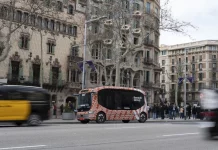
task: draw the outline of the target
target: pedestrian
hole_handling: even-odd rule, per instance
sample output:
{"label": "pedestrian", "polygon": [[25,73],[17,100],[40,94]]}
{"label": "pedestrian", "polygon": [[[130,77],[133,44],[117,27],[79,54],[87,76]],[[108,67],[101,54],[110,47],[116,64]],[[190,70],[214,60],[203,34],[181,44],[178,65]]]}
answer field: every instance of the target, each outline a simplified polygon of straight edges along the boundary
{"label": "pedestrian", "polygon": [[192,110],[193,119],[196,119],[196,115],[197,111],[196,107],[194,106]]}
{"label": "pedestrian", "polygon": [[172,109],[172,119],[176,120],[175,119],[176,115],[176,108],[175,104],[173,104]]}
{"label": "pedestrian", "polygon": [[189,120],[191,117],[191,107],[192,106],[188,105],[187,109]]}
{"label": "pedestrian", "polygon": [[56,118],[58,117],[56,116],[57,108],[55,102],[53,105],[53,115],[57,117]]}
{"label": "pedestrian", "polygon": [[61,114],[62,116],[63,110],[63,105],[62,103],[60,107]]}
{"label": "pedestrian", "polygon": [[153,119],[156,119],[157,108],[156,105],[154,105],[153,110]]}
{"label": "pedestrian", "polygon": [[180,108],[180,113],[179,111],[180,115],[180,119],[183,119],[183,112],[184,110],[182,106]]}

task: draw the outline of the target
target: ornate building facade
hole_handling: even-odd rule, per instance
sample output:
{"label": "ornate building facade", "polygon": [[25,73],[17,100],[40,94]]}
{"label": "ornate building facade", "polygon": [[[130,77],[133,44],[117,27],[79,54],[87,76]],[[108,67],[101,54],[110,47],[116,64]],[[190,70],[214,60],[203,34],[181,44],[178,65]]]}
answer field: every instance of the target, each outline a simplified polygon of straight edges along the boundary
{"label": "ornate building facade", "polygon": [[80,50],[83,42],[83,35],[85,15],[85,8],[82,2],[75,0],[30,0],[21,0],[15,1],[5,0],[1,0],[0,5],[0,78],[8,78],[8,84],[26,85],[33,86],[41,86],[44,88],[48,89],[52,96],[52,101],[58,105],[67,101],[67,97],[72,95],[73,93],[77,93],[81,88],[81,72],[77,66],[77,62],[82,61],[82,54]]}
{"label": "ornate building facade", "polygon": [[[96,66],[96,71],[91,68],[87,65],[86,68],[86,87],[93,87],[107,85],[113,86],[118,85],[118,86],[138,88],[144,90],[147,94],[148,103],[159,102],[159,93],[161,92],[160,85],[160,75],[161,69],[159,63],[159,22],[160,0],[122,0],[118,1],[112,0],[91,0],[86,2],[88,2],[86,11],[88,24],[87,35],[87,55],[86,60],[92,60]],[[117,79],[118,83],[115,83]]]}

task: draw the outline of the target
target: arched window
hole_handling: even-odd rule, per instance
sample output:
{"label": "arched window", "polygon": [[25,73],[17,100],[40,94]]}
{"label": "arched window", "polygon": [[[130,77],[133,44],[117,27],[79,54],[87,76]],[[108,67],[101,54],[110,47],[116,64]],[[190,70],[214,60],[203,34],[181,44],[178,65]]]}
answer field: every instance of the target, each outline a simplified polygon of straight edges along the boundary
{"label": "arched window", "polygon": [[68,8],[68,13],[72,15],[73,15],[74,11],[74,9],[72,5],[69,5]]}
{"label": "arched window", "polygon": [[140,66],[140,63],[141,65],[143,55],[142,52],[138,52],[135,57],[135,63],[136,67]]}
{"label": "arched window", "polygon": [[100,54],[102,45],[101,42],[95,42],[92,47],[92,58],[95,59],[100,59]]}
{"label": "arched window", "polygon": [[140,72],[137,72],[134,77],[133,82],[134,89],[135,88],[140,88]]}
{"label": "arched window", "polygon": [[62,11],[63,5],[63,3],[59,1],[57,1],[57,11]]}
{"label": "arched window", "polygon": [[90,76],[90,82],[93,84],[97,84],[97,72],[95,71],[91,71]]}

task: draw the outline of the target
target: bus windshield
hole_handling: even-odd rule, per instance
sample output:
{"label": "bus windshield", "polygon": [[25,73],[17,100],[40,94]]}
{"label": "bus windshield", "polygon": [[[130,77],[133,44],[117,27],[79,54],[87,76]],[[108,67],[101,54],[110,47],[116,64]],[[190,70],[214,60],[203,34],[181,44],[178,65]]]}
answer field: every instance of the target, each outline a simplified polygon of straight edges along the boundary
{"label": "bus windshield", "polygon": [[92,101],[91,97],[91,93],[83,93],[79,95],[78,107],[78,111],[86,111],[90,110]]}

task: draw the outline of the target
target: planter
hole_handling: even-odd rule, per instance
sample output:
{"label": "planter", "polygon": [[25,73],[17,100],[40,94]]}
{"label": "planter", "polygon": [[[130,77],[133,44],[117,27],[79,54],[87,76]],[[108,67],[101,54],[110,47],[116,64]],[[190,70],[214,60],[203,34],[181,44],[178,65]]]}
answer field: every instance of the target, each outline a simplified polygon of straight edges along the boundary
{"label": "planter", "polygon": [[74,120],[76,117],[75,113],[73,112],[69,113],[62,113],[62,119],[65,120]]}

